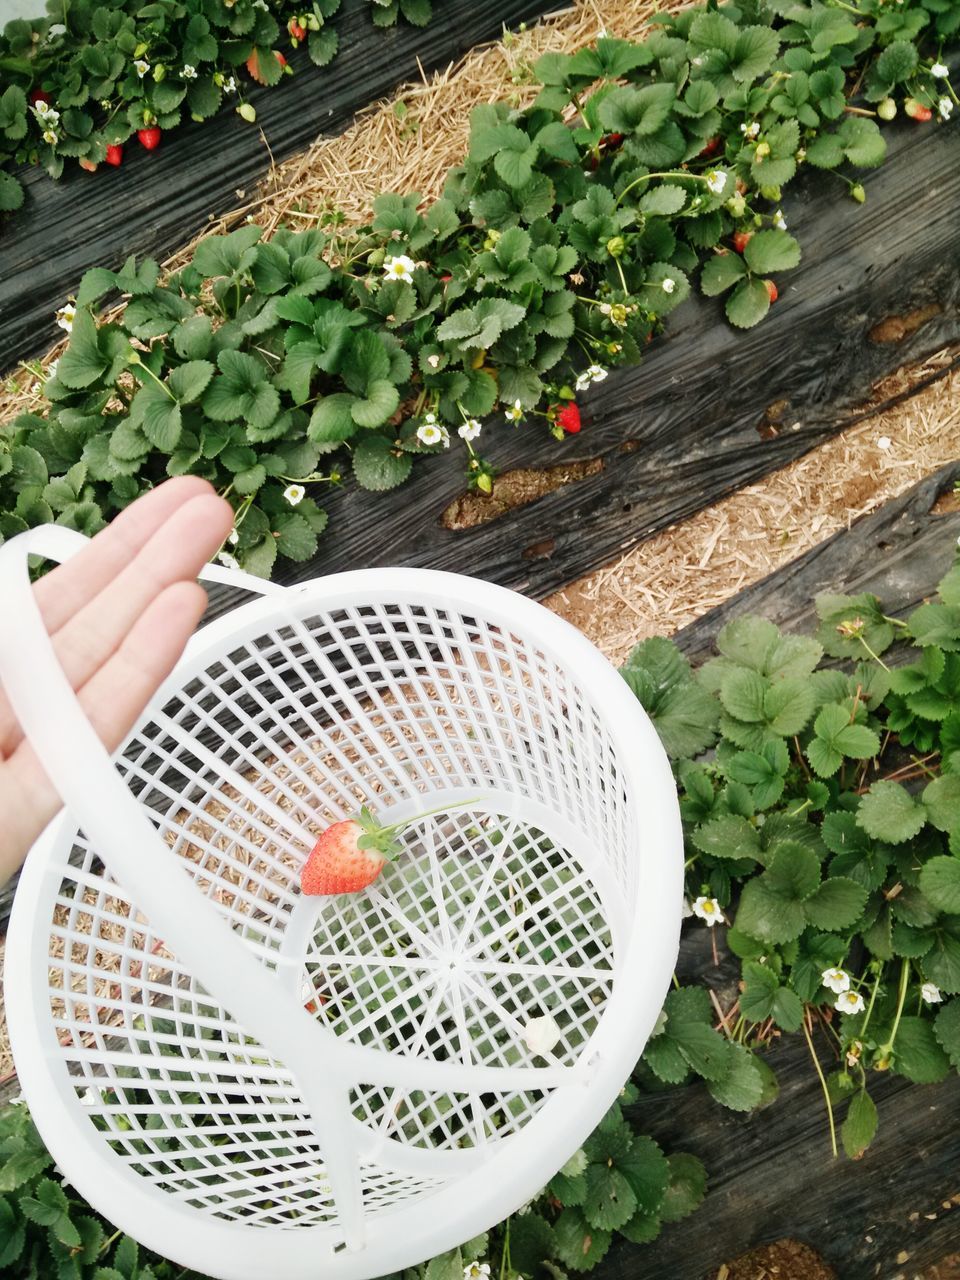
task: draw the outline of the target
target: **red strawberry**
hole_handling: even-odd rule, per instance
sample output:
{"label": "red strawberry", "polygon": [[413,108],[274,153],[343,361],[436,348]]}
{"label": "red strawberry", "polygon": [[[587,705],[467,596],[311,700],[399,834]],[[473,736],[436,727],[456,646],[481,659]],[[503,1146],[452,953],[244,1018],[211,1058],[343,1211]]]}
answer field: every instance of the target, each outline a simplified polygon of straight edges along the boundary
{"label": "red strawberry", "polygon": [[601,148],[607,149],[611,149],[621,146],[625,136],[621,133],[615,132],[606,135],[601,138],[600,143]]}
{"label": "red strawberry", "polygon": [[776,302],[778,298],[778,290],[774,282],[768,279],[764,281],[765,286],[769,297],[770,303]]}
{"label": "red strawberry", "polygon": [[752,232],[738,231],[733,234],[732,239],[732,244],[735,251],[742,254],[745,249],[747,244],[752,237]]}
{"label": "red strawberry", "polygon": [[332,825],[321,834],[301,871],[301,891],[308,895],[327,895],[360,891],[373,882],[380,873],[386,861],[394,859],[403,849],[395,836],[404,826],[434,814],[446,812],[452,807],[449,803],[436,809],[417,814],[401,822],[389,825],[380,825],[367,807],[362,807],[358,816]]}
{"label": "red strawberry", "polygon": [[105,162],[111,166],[118,167],[121,165],[123,157],[123,149],[121,145],[115,144],[109,144],[106,150]]}
{"label": "red strawberry", "polygon": [[275,50],[274,55],[281,67],[281,68],[285,68],[287,65],[287,61],[284,55],[280,52]]}
{"label": "red strawberry", "polygon": [[561,407],[557,406],[558,411],[555,418],[564,431],[570,434],[578,433],[581,429],[581,417],[579,408],[575,402],[570,402]]}
{"label": "red strawberry", "polygon": [[365,888],[377,878],[385,862],[385,856],[375,848],[360,849],[359,843],[366,833],[358,820],[352,819],[334,824],[325,830],[316,843],[301,873],[301,890],[306,895],[325,895],[359,891]]}
{"label": "red strawberry", "polygon": [[700,154],[701,157],[709,157],[715,154],[720,148],[722,144],[722,138],[719,134],[708,140],[705,145]]}
{"label": "red strawberry", "polygon": [[300,24],[296,18],[291,18],[287,25],[288,32],[293,39],[300,41],[305,39],[307,35],[307,30]]}
{"label": "red strawberry", "polygon": [[919,122],[925,122],[930,120],[933,114],[931,109],[912,98],[907,98],[904,104],[904,108],[907,115]]}
{"label": "red strawberry", "polygon": [[138,130],[137,137],[142,146],[149,151],[153,150],[159,145],[162,134],[160,129],[156,126]]}

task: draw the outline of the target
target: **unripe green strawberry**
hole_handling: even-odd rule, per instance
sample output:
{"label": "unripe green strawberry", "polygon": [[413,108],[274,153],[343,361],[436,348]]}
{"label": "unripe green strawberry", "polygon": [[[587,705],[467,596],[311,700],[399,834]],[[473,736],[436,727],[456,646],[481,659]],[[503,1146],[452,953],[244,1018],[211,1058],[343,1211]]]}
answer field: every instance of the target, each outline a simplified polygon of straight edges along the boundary
{"label": "unripe green strawberry", "polygon": [[877,115],[882,119],[886,121],[893,120],[897,114],[897,104],[893,98],[887,97],[882,100],[878,105],[877,110]]}
{"label": "unripe green strawberry", "polygon": [[252,104],[244,102],[240,104],[236,109],[239,115],[248,123],[252,123],[256,121],[256,111]]}

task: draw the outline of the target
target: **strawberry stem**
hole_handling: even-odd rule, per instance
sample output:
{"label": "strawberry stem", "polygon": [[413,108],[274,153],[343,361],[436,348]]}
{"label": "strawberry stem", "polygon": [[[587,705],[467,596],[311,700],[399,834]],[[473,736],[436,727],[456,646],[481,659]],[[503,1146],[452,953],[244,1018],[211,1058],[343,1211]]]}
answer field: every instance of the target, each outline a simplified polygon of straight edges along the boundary
{"label": "strawberry stem", "polygon": [[423,818],[445,812],[452,808],[461,807],[475,803],[475,799],[445,804],[430,810],[412,815],[396,823],[376,827],[377,831],[385,834],[397,831]]}

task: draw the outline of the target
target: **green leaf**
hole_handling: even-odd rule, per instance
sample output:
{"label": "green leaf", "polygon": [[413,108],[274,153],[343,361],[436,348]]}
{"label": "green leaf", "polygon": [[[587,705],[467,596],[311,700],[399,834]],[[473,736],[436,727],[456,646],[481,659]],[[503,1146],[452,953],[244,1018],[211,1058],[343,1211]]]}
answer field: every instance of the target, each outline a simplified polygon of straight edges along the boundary
{"label": "green leaf", "polygon": [[46,1152],[37,1152],[29,1150],[19,1150],[13,1152],[0,1169],[0,1192],[9,1192],[32,1180],[52,1163],[51,1158]]}
{"label": "green leaf", "polygon": [[681,210],[687,201],[687,193],[680,187],[675,184],[665,183],[647,190],[640,200],[639,205],[641,212],[648,215],[669,216]]}
{"label": "green leaf", "polygon": [[275,519],[274,532],[278,534],[277,542],[279,553],[292,560],[300,562],[309,559],[317,553],[317,535],[303,516],[295,512],[282,514]]}
{"label": "green leaf", "polygon": [[744,886],[736,916],[736,926],[739,931],[773,944],[783,944],[800,936],[807,924],[803,901],[778,892],[761,878],[747,881]]}
{"label": "green leaf", "polygon": [[770,686],[769,681],[755,671],[748,668],[734,667],[727,671],[721,679],[719,692],[722,705],[731,716],[745,722],[758,722],[764,720],[764,698]]}
{"label": "green leaf", "polygon": [[921,869],[919,880],[920,891],[936,909],[951,914],[960,914],[960,857],[943,855],[931,858]]}
{"label": "green leaf", "polygon": [[751,328],[761,321],[767,314],[770,304],[769,294],[763,281],[751,277],[740,282],[726,301],[725,310],[728,320],[737,328]]}
{"label": "green leaf", "polygon": [[591,1164],[586,1172],[587,1194],[582,1206],[583,1215],[590,1226],[604,1230],[613,1230],[621,1226],[632,1217],[637,1207],[637,1199],[628,1180],[616,1167],[610,1168],[603,1164]]}
{"label": "green leaf", "polygon": [[830,875],[805,901],[804,906],[809,923],[818,929],[836,931],[850,927],[860,916],[867,900],[867,890],[862,884],[842,876]]}
{"label": "green leaf", "polygon": [[937,1083],[947,1077],[950,1067],[949,1058],[937,1040],[932,1021],[918,1016],[903,1016],[899,1023],[894,1049],[893,1066],[898,1073],[917,1084]]}
{"label": "green leaf", "polygon": [[746,859],[761,860],[760,838],[756,828],[743,817],[728,814],[719,816],[705,823],[694,831],[690,837],[691,841],[700,851],[715,857],[739,860]]}
{"label": "green leaf", "polygon": [[893,642],[894,628],[885,618],[877,597],[868,593],[853,596],[825,593],[817,596],[815,602],[817,613],[822,622],[816,636],[829,656],[862,658],[868,655],[864,643],[877,655],[882,654]]}
{"label": "green leaf", "polygon": [[713,1099],[729,1109],[740,1112],[752,1110],[759,1105],[764,1094],[765,1080],[752,1054],[741,1045],[724,1041],[729,1050],[727,1070],[719,1080],[708,1081],[708,1089]]}
{"label": "green leaf", "polygon": [[0,171],[0,212],[13,212],[22,206],[24,198],[24,190],[19,180],[12,174]]}
{"label": "green leaf", "polygon": [[395,487],[407,479],[412,467],[411,455],[394,450],[391,442],[381,435],[373,435],[359,440],[353,455],[353,469],[358,482],[365,489],[376,491],[388,490]]}
{"label": "green leaf", "polygon": [[730,1042],[708,1024],[697,1022],[680,1022],[668,1023],[670,1036],[674,1040],[688,1064],[697,1074],[709,1081],[723,1079],[728,1073],[730,1068],[729,1051],[732,1047]]}
{"label": "green leaf", "polygon": [[780,43],[777,34],[768,26],[754,25],[743,28],[739,34],[730,59],[732,73],[735,79],[741,82],[745,82],[759,78],[769,69],[777,55]]}
{"label": "green leaf", "polygon": [[694,681],[689,664],[671,642],[661,637],[652,637],[635,647],[622,670],[622,675],[649,715],[668,754],[673,758],[695,756],[712,745],[717,717],[716,702]]}
{"label": "green leaf", "polygon": [[245,571],[268,580],[278,554],[277,540],[267,534],[241,556],[241,566]]}
{"label": "green leaf", "polygon": [[869,792],[861,798],[857,814],[857,822],[868,835],[891,844],[899,844],[916,835],[925,824],[927,816],[925,810],[899,783],[882,780],[873,784]]}
{"label": "green leaf", "polygon": [[661,1149],[653,1139],[645,1135],[635,1134],[628,1152],[616,1160],[616,1167],[627,1181],[633,1193],[637,1207],[644,1213],[658,1213],[669,1184],[670,1167]]}
{"label": "green leaf", "polygon": [[463,1258],[460,1249],[458,1248],[431,1258],[427,1264],[425,1274],[425,1280],[463,1280],[464,1270]]}
{"label": "green leaf", "polygon": [[385,379],[378,379],[369,384],[366,398],[355,400],[351,407],[351,416],[358,425],[369,428],[380,426],[393,416],[400,402],[400,395],[396,386]]}
{"label": "green leaf", "polygon": [[520,150],[506,148],[498,152],[494,158],[494,169],[507,185],[515,189],[524,187],[532,178],[539,148],[535,145],[529,145]]}
{"label": "green leaf", "polygon": [[908,619],[909,630],[919,644],[927,646],[936,645],[949,652],[960,651],[960,607],[935,604],[924,604],[914,611]]}
{"label": "green leaf", "polygon": [[578,1272],[591,1270],[605,1255],[610,1245],[612,1237],[611,1232],[591,1228],[578,1208],[570,1207],[562,1212],[554,1225],[554,1238],[556,1254],[560,1261],[570,1269]]}
{"label": "green leaf", "polygon": [[716,254],[708,259],[702,270],[700,278],[701,290],[708,297],[716,296],[731,287],[746,275],[746,267],[740,255],[728,251],[721,254]]}
{"label": "green leaf", "polygon": [[960,939],[940,931],[933,946],[923,959],[923,967],[926,978],[933,982],[948,994],[960,994]]}
{"label": "green leaf", "polygon": [[928,821],[940,831],[951,833],[960,828],[960,775],[953,774],[940,776],[929,783],[922,793],[921,802],[925,809]]}
{"label": "green leaf", "polygon": [[734,56],[740,34],[739,28],[728,18],[716,12],[701,12],[695,16],[690,26],[688,34],[689,48],[692,56],[712,50],[719,50],[730,58]]}
{"label": "green leaf", "polygon": [[697,1157],[684,1153],[674,1153],[667,1157],[669,1169],[669,1183],[658,1211],[663,1222],[677,1222],[695,1210],[706,1195],[707,1175],[704,1166]]}
{"label": "green leaf", "polygon": [[356,424],[351,411],[355,398],[345,392],[319,398],[314,408],[307,431],[308,439],[316,443],[338,442],[350,439],[356,433]]}
{"label": "green leaf", "polygon": [[871,1142],[876,1132],[878,1119],[876,1107],[866,1090],[862,1089],[852,1099],[845,1119],[841,1127],[841,1138],[844,1149],[850,1159],[859,1159]]}
{"label": "green leaf", "polygon": [[891,86],[909,79],[918,66],[918,53],[914,44],[906,40],[896,40],[885,48],[877,60],[875,69],[877,76]]}
{"label": "green leaf", "polygon": [[68,347],[60,359],[57,371],[57,379],[70,388],[84,388],[98,380],[110,362],[100,349],[97,326],[91,314],[86,309],[78,309],[74,318]]}
{"label": "green leaf", "polygon": [[762,274],[793,268],[800,264],[800,246],[796,239],[784,231],[770,229],[756,232],[746,244],[743,257],[751,271]]}
{"label": "green leaf", "polygon": [[847,160],[856,167],[873,168],[882,164],[886,156],[886,142],[876,122],[862,117],[849,117],[843,123],[840,129],[839,136]]}
{"label": "green leaf", "polygon": [[61,1186],[50,1179],[43,1179],[38,1183],[35,1197],[27,1195],[21,1196],[19,1201],[20,1209],[27,1218],[40,1225],[48,1227],[56,1240],[69,1247],[81,1248],[82,1242],[79,1233],[69,1218],[69,1203]]}
{"label": "green leaf", "polygon": [[214,373],[214,365],[204,360],[193,360],[172,370],[168,379],[168,384],[177,400],[184,405],[197,400],[209,383]]}
{"label": "green leaf", "polygon": [[141,386],[131,403],[131,419],[140,425],[145,436],[156,448],[171,454],[179,440],[182,428],[182,418],[180,406],[162,386],[151,381]]}
{"label": "green leaf", "polygon": [[934,1026],[935,1034],[938,1042],[949,1058],[955,1069],[960,1070],[960,999],[954,999],[943,1005],[937,1014]]}
{"label": "green leaf", "polygon": [[745,1018],[754,1022],[761,1022],[772,1016],[781,1029],[792,1032],[800,1028],[803,1016],[803,1005],[796,993],[781,984],[776,974],[769,966],[754,962],[746,962],[743,967],[745,986],[741,994],[740,1008]]}
{"label": "green leaf", "polygon": [[188,361],[203,360],[209,353],[212,340],[212,326],[210,318],[205,315],[196,315],[181,323],[174,329],[172,338],[174,349],[181,358]]}

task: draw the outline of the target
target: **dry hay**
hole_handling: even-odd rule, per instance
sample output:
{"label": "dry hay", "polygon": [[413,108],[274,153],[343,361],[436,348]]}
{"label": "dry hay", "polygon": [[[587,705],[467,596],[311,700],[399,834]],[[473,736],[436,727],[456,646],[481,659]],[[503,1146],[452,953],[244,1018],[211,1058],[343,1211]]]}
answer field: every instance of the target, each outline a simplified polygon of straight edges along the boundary
{"label": "dry hay", "polygon": [[[918,482],[925,476],[960,457],[960,370],[955,370],[904,403],[864,420],[790,465],[696,515],[651,537],[613,564],[587,576],[546,600],[549,607],[581,629],[615,664],[623,661],[634,643],[650,635],[672,633]],[[892,374],[875,389],[874,403],[884,403],[956,359],[957,351],[944,350],[918,366]]]}

